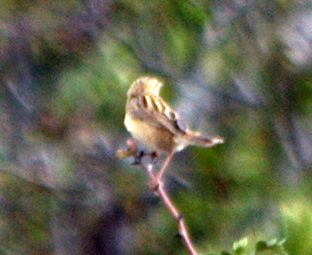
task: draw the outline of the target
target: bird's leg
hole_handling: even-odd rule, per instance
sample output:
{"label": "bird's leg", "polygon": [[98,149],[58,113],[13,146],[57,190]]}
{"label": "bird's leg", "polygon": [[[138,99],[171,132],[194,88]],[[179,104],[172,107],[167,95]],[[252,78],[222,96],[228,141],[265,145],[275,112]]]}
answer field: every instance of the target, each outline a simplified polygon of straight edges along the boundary
{"label": "bird's leg", "polygon": [[158,158],[159,157],[159,153],[156,151],[151,151],[149,154],[153,163],[155,163],[155,162]]}
{"label": "bird's leg", "polygon": [[161,180],[163,174],[166,168],[173,156],[174,152],[174,150],[171,150],[166,157],[162,165],[157,174],[153,180],[152,182],[153,188],[156,191],[159,184]]}
{"label": "bird's leg", "polygon": [[137,152],[134,157],[134,162],[131,164],[136,165],[141,164],[142,160],[142,158],[147,154],[143,151],[145,150],[141,150]]}

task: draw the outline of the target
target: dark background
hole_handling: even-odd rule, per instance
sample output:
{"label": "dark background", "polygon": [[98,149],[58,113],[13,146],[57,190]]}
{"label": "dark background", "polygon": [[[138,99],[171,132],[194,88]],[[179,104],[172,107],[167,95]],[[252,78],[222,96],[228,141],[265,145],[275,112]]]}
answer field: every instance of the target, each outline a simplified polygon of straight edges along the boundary
{"label": "dark background", "polygon": [[312,152],[311,127],[312,99],[312,5],[310,0],[219,1],[187,0],[148,1],[134,0],[109,1],[105,0],[38,1],[2,0],[0,13],[0,251],[6,254],[187,254],[180,240],[174,236],[177,226],[166,209],[147,187],[147,179],[140,167],[131,165],[131,160],[116,160],[115,151],[124,145],[129,136],[123,125],[126,92],[132,82],[140,76],[156,76],[165,84],[161,94],[186,120],[190,127],[211,134],[223,136],[227,142],[210,149],[190,148],[175,155],[166,174],[170,194],[176,205],[183,213],[193,241],[200,252],[216,254],[225,249],[230,252],[233,242],[248,237],[248,250],[252,251],[256,241],[285,240],[284,250],[291,254],[312,254],[312,229],[311,174]]}

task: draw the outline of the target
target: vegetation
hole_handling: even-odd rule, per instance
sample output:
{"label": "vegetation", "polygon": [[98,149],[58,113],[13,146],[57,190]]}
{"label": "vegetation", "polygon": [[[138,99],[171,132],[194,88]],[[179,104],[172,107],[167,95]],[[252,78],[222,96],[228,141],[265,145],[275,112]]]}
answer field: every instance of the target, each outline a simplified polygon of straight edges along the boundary
{"label": "vegetation", "polygon": [[312,96],[312,6],[309,0],[277,1],[237,1],[170,0],[160,1],[123,0],[39,1],[2,0],[0,14],[0,164],[0,231],[0,254],[187,254],[187,250],[176,236],[177,226],[164,205],[148,188],[148,179],[140,167],[131,165],[131,160],[118,160],[115,156],[116,150],[124,145],[129,136],[123,125],[126,93],[131,83],[140,76],[155,76],[164,82],[162,94],[185,119],[189,126],[202,132],[225,137],[225,143],[212,148],[191,148],[176,154],[167,169],[165,183],[173,203],[182,213],[191,238],[197,250],[202,254],[312,254],[312,210],[311,190],[312,142],[311,138]]}

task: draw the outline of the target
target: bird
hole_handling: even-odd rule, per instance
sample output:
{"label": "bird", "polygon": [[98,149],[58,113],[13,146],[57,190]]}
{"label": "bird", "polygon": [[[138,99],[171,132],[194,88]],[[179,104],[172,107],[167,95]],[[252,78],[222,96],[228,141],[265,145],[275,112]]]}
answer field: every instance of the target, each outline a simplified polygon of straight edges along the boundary
{"label": "bird", "polygon": [[127,92],[127,100],[125,114],[124,124],[128,132],[131,133],[132,137],[138,141],[144,146],[150,150],[157,152],[166,152],[167,155],[155,178],[155,183],[159,182],[167,166],[176,151],[177,152],[191,145],[207,147],[222,143],[224,142],[223,138],[205,135],[187,128],[181,116],[166,103],[160,96],[160,90],[163,85],[157,78],[148,76],[146,77],[141,77],[134,81]]}

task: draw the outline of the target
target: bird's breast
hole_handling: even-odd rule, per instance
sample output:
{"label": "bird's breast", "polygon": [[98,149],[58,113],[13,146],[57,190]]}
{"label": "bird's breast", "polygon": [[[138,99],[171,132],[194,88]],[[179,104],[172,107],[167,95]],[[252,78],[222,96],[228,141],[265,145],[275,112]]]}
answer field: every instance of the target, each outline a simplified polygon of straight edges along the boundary
{"label": "bird's breast", "polygon": [[126,128],[132,135],[136,139],[145,146],[150,149],[157,151],[169,151],[174,147],[173,135],[171,132],[165,129],[159,128],[150,124],[146,121],[137,118],[133,118],[130,114],[126,114],[124,124]]}

